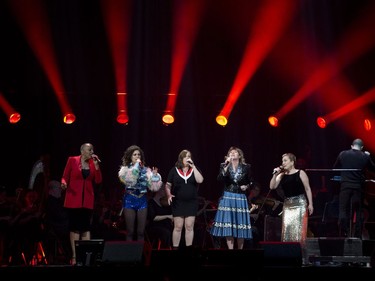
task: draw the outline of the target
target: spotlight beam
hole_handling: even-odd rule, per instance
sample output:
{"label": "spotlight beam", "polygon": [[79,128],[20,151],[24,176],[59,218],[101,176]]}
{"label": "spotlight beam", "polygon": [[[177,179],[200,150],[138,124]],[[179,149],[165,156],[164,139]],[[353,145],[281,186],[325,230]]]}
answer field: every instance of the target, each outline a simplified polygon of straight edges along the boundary
{"label": "spotlight beam", "polygon": [[3,94],[0,90],[0,107],[4,112],[8,118],[9,122],[13,123],[17,123],[21,118],[21,116],[11,105],[5,98],[3,95]]}
{"label": "spotlight beam", "polygon": [[46,13],[41,0],[35,0],[31,1],[25,0],[18,0],[16,1],[9,1],[12,10],[16,17],[21,28],[24,32],[27,39],[31,47],[34,52],[51,84],[63,114],[70,113],[72,112],[71,108],[64,94],[66,92],[63,85],[59,72],[51,38],[52,38]]}
{"label": "spotlight beam", "polygon": [[375,45],[375,30],[372,28],[375,24],[375,17],[373,16],[375,12],[375,3],[371,3],[371,5],[366,7],[358,21],[353,24],[349,31],[342,39],[338,46],[336,53],[331,53],[327,55],[325,60],[320,64],[293,97],[278,110],[276,114],[279,118],[283,117],[318,89],[322,87],[330,80],[336,77],[341,71],[345,67],[350,64],[356,59],[372,49]]}
{"label": "spotlight beam", "polygon": [[127,83],[126,85],[127,74],[128,54],[130,30],[131,18],[132,1],[128,0],[102,0],[101,2],[103,17],[107,32],[109,44],[110,45],[112,58],[114,69],[117,94],[117,106],[118,110],[117,115],[117,121],[122,124],[127,124],[129,118],[127,114],[128,110],[127,105]]}
{"label": "spotlight beam", "polygon": [[180,86],[184,70],[193,45],[205,6],[204,5],[204,1],[197,0],[193,1],[173,1],[174,9],[173,15],[172,48],[171,71],[171,76],[169,89],[169,93],[173,93],[172,95],[168,95],[168,98],[164,112],[167,112],[173,116]]}
{"label": "spotlight beam", "polygon": [[229,118],[234,106],[242,93],[245,87],[249,82],[261,63],[281,36],[295,14],[296,8],[296,1],[292,1],[288,0],[284,1],[277,1],[267,0],[262,8],[261,8],[249,35],[248,42],[238,71],[227,99],[219,114]]}

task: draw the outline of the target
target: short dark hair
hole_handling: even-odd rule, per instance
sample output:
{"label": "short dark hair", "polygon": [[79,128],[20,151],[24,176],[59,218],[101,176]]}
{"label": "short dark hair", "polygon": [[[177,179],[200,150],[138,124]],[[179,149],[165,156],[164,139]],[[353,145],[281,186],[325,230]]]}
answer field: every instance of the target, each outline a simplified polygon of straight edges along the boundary
{"label": "short dark hair", "polygon": [[352,145],[356,145],[360,147],[363,147],[363,141],[362,140],[358,138],[359,139],[355,139],[352,144]]}

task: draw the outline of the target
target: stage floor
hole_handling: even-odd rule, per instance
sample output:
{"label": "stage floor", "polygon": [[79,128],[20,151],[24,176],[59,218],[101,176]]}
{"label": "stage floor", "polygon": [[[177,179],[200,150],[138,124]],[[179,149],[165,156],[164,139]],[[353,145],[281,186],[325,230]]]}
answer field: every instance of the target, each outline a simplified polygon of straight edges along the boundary
{"label": "stage floor", "polygon": [[[264,248],[249,250],[198,249],[186,250],[153,250],[143,253],[140,261],[136,256],[133,261],[127,256],[126,262],[122,262],[119,256],[115,257],[116,261],[101,262],[91,265],[72,266],[68,265],[7,266],[0,267],[1,276],[36,278],[55,276],[59,278],[69,278],[83,276],[87,278],[105,278],[117,276],[121,278],[135,278],[139,280],[161,280],[165,281],[180,280],[186,280],[193,281],[197,279],[218,280],[259,280],[276,280],[283,279],[300,281],[301,278],[316,279],[329,276],[343,275],[347,278],[359,278],[363,276],[375,276],[375,268],[370,264],[359,262],[355,262],[351,259],[347,260],[342,256],[335,260],[327,260],[306,265],[301,264],[301,255],[294,251],[296,245],[288,243],[270,243]],[[127,255],[127,250],[122,253]]]}
{"label": "stage floor", "polygon": [[185,261],[178,266],[166,263],[164,267],[159,267],[140,265],[124,265],[90,266],[74,267],[66,265],[62,266],[44,265],[31,267],[11,266],[1,267],[0,272],[1,276],[10,276],[13,278],[23,277],[28,278],[37,278],[42,281],[44,277],[71,278],[83,276],[86,278],[113,278],[118,275],[121,278],[135,278],[138,280],[162,281],[183,280],[189,280],[193,281],[199,279],[216,280],[228,280],[235,279],[236,281],[245,280],[278,280],[283,278],[299,281],[303,278],[314,279],[328,278],[328,276],[344,276],[347,278],[359,278],[367,276],[375,276],[375,269],[371,267],[349,266],[336,265],[328,266],[303,266],[299,267],[291,266],[259,266],[259,263],[251,259],[241,262],[238,266],[210,265],[199,265],[193,262],[189,262]]}

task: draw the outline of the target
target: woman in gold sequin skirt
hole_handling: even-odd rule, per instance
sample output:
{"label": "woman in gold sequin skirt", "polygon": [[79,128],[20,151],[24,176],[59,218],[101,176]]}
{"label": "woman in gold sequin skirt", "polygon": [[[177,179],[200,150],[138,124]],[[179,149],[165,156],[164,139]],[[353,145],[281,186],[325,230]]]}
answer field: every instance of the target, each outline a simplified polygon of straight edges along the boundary
{"label": "woman in gold sequin skirt", "polygon": [[[300,242],[303,254],[306,252],[305,246],[305,242],[307,234],[308,224],[308,216],[313,214],[313,203],[312,194],[309,182],[309,178],[304,170],[295,169],[296,157],[293,153],[286,153],[282,155],[282,165],[274,169],[270,183],[270,189],[281,188],[284,195],[284,200],[282,216],[282,229],[281,238],[282,242]],[[302,259],[306,259],[305,254]]]}

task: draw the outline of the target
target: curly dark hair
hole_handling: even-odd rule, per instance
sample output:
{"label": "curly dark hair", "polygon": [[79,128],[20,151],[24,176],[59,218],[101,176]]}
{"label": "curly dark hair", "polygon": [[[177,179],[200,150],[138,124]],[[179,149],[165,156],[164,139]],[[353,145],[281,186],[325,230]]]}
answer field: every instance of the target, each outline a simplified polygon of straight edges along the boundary
{"label": "curly dark hair", "polygon": [[136,145],[130,145],[125,151],[123,156],[121,160],[122,160],[122,164],[123,166],[127,166],[131,164],[132,162],[132,160],[131,159],[134,152],[134,151],[138,150],[140,153],[140,158],[144,166],[146,166],[145,158],[143,150],[138,146]]}

